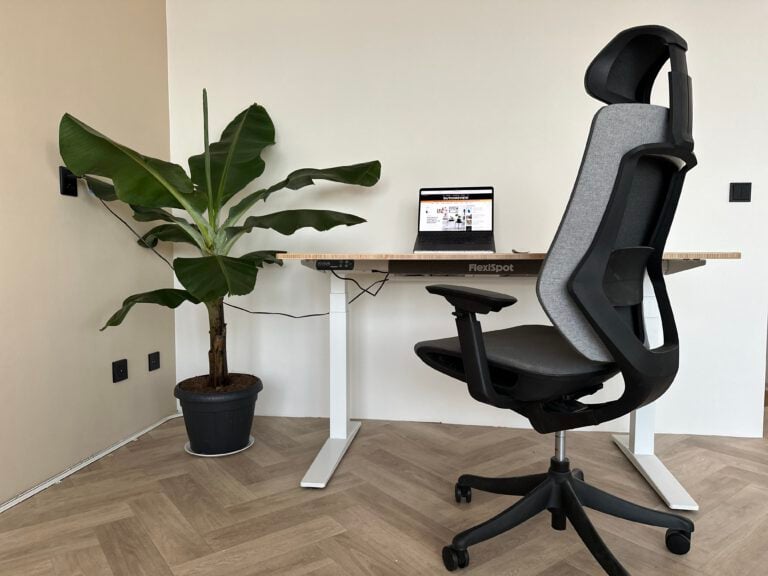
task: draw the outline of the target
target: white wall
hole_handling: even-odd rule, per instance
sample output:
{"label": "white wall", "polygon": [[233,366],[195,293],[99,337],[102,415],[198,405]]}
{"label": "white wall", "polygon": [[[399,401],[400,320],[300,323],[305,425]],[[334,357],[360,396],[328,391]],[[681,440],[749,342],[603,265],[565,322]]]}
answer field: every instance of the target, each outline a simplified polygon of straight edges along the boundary
{"label": "white wall", "polygon": [[[683,343],[678,381],[662,401],[657,422],[660,431],[744,435],[760,435],[766,340],[766,219],[765,104],[768,64],[764,27],[768,11],[766,2],[497,1],[246,1],[168,0],[171,154],[179,163],[201,148],[200,91],[209,88],[212,126],[217,133],[233,115],[255,100],[267,107],[278,129],[278,144],[266,154],[268,165],[264,183],[276,181],[293,168],[329,166],[380,158],[384,177],[374,190],[344,190],[332,184],[274,196],[268,209],[320,207],[350,211],[366,217],[370,223],[328,233],[302,232],[287,238],[266,231],[254,232],[241,249],[273,248],[301,251],[409,251],[414,238],[417,190],[421,186],[493,184],[497,191],[497,249],[546,251],[571,191],[591,118],[599,104],[583,92],[583,73],[593,56],[619,30],[634,25],[660,22],[678,31],[690,42],[689,67],[694,80],[696,141],[700,165],[690,175],[668,245],[669,250],[742,250],[743,261],[716,262],[668,280]],[[424,420],[522,426],[524,418],[472,402],[463,385],[422,366],[412,352],[414,342],[454,332],[449,306],[423,291],[424,280],[389,283],[376,300],[362,299],[353,305],[351,361],[353,416],[368,418]],[[264,414],[327,416],[327,319],[295,320],[229,313],[231,368],[260,374],[266,384],[257,409]],[[301,313],[327,310],[327,277],[294,264],[261,274],[257,293],[234,301],[253,308]],[[207,335],[203,311],[184,305],[176,315],[178,378],[206,371]],[[514,293],[521,302],[484,323],[489,328],[546,320],[536,301],[533,279],[467,280],[470,284]],[[753,181],[754,201],[750,204],[727,204],[728,181]],[[618,393],[614,382],[602,396]]]}

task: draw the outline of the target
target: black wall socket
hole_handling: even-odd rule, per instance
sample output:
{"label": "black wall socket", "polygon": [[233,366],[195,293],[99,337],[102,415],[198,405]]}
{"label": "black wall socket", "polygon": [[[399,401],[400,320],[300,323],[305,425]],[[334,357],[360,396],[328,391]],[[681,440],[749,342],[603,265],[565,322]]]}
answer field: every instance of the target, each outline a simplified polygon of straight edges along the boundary
{"label": "black wall socket", "polygon": [[112,379],[113,383],[116,383],[128,379],[128,370],[127,359],[122,359],[112,362]]}
{"label": "black wall socket", "polygon": [[148,371],[152,371],[156,370],[160,368],[160,355],[159,351],[158,351],[148,354]]}
{"label": "black wall socket", "polygon": [[64,166],[59,166],[60,192],[61,195],[77,197],[78,196],[77,183],[77,178],[74,173],[73,173]]}
{"label": "black wall socket", "polygon": [[751,182],[743,182],[741,183],[730,183],[729,202],[751,202]]}

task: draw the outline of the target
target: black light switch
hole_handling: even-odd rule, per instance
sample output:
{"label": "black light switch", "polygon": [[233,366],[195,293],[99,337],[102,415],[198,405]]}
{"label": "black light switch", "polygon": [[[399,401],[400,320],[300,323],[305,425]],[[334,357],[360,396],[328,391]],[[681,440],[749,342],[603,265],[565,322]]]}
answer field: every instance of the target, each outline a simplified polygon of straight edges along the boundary
{"label": "black light switch", "polygon": [[148,371],[152,371],[156,370],[160,368],[160,355],[159,351],[158,351],[148,354]]}
{"label": "black light switch", "polygon": [[78,196],[77,185],[77,176],[64,166],[59,166],[60,192],[61,195],[77,197]]}
{"label": "black light switch", "polygon": [[751,182],[745,182],[743,183],[730,183],[730,189],[729,202],[751,202]]}
{"label": "black light switch", "polygon": [[113,383],[119,382],[128,379],[128,372],[127,359],[121,359],[112,363],[112,375]]}

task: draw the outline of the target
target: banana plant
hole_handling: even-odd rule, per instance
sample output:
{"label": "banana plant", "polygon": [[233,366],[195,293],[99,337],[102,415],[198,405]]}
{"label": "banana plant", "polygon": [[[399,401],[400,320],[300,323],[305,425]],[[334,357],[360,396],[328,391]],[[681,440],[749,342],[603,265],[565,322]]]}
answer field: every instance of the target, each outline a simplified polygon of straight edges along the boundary
{"label": "banana plant", "polygon": [[[286,236],[308,226],[322,232],[340,225],[352,226],[366,221],[352,214],[323,210],[299,209],[249,215],[251,209],[282,189],[299,190],[320,180],[369,187],[379,181],[381,166],[378,161],[321,169],[306,168],[294,171],[278,183],[243,194],[224,214],[225,209],[241,191],[264,172],[265,162],[261,156],[264,149],[275,143],[275,126],[264,107],[254,103],[238,114],[226,127],[217,142],[209,143],[207,91],[203,90],[204,151],[188,159],[189,173],[177,164],[146,156],[111,139],[68,113],[63,116],[59,128],[60,153],[67,168],[84,180],[93,194],[105,202],[120,201],[129,205],[137,222],[162,222],[145,233],[138,244],[152,249],[160,242],[183,243],[195,246],[200,256],[174,258],[173,269],[183,289],[163,288],[129,296],[101,329],[119,325],[135,304],[146,303],[175,308],[185,302],[206,305],[210,325],[209,385],[223,389],[228,383],[224,297],[248,294],[254,289],[258,271],[266,265],[281,264],[278,251],[253,251],[238,255],[231,254],[237,242],[255,228],[271,229]],[[170,209],[181,209],[187,214],[179,216]]]}

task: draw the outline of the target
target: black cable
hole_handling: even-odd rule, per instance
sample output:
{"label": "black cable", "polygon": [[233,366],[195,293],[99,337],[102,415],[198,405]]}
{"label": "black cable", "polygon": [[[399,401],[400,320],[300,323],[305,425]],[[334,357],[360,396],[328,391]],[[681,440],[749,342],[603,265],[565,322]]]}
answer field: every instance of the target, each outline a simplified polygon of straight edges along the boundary
{"label": "black cable", "polygon": [[[354,283],[360,289],[359,293],[349,300],[348,305],[352,303],[364,294],[367,294],[373,297],[377,296],[383,287],[389,280],[390,273],[376,270],[373,270],[374,273],[385,274],[385,278],[375,281],[366,288],[353,278],[345,277],[338,275],[335,271],[331,271],[337,278]],[[135,231],[127,222],[108,206],[104,199],[98,198],[104,208],[116,218],[136,236],[144,246],[150,249],[172,270],[174,270],[173,265],[161,254],[152,246],[147,243],[140,234]],[[328,316],[329,312],[300,315],[293,315],[288,313],[265,311],[253,311],[224,301],[224,305],[253,315],[274,315],[297,319],[316,317]],[[378,284],[378,288],[374,291],[370,290]]]}
{"label": "black cable", "polygon": [[331,272],[336,278],[347,281],[350,281],[355,284],[357,288],[363,292],[372,295],[374,294],[368,290],[372,287],[365,288],[356,280],[353,278],[344,277],[339,275],[335,270],[331,270]]}
{"label": "black cable", "polygon": [[282,316],[294,319],[300,319],[314,317],[328,316],[330,312],[318,313],[314,313],[303,315],[294,315],[287,313],[278,312],[260,311],[253,311],[224,301],[224,305],[250,314],[257,315],[275,315]]}
{"label": "black cable", "polygon": [[127,227],[139,240],[145,247],[151,250],[161,259],[173,270],[173,265],[161,254],[152,246],[150,246],[147,242],[143,240],[143,237],[134,230],[127,222],[108,206],[106,202],[102,199],[98,198],[101,203],[110,213]]}
{"label": "black cable", "polygon": [[[372,271],[378,273],[384,273],[385,277],[374,282],[366,288],[362,287],[355,279],[340,276],[333,272],[335,276],[343,280],[353,282],[361,291],[347,302],[349,306],[362,295],[367,294],[373,297],[377,296],[385,283],[389,281],[389,272]],[[302,315],[294,315],[280,312],[254,311],[225,302],[224,305],[237,309],[250,314],[259,315],[277,315],[287,317],[294,319],[300,319],[314,317],[328,316],[330,312],[318,313],[314,313]],[[371,288],[378,284],[380,286],[372,293]]]}
{"label": "black cable", "polygon": [[[384,278],[376,281],[369,285],[367,289],[363,289],[355,296],[348,302],[348,305],[353,303],[356,300],[365,294],[367,294],[373,297],[376,297],[383,287],[385,283],[389,282],[389,272],[386,272]],[[378,288],[373,292],[369,291],[377,284],[379,284]],[[341,277],[345,280],[348,279],[345,277]],[[354,279],[349,278],[350,281]],[[359,286],[357,282],[354,283]]]}
{"label": "black cable", "polygon": [[[353,278],[348,278],[345,276],[339,276],[335,270],[331,270],[331,274],[335,276],[340,280],[344,280],[352,283],[360,289],[360,294],[354,297],[356,298],[364,293],[374,297],[378,292],[378,290],[375,294],[369,290],[383,280],[378,280],[366,288],[363,288],[358,281]],[[381,287],[380,285],[379,289],[380,291]],[[389,276],[389,273],[386,274]]]}

